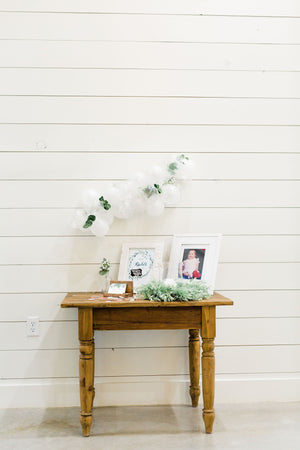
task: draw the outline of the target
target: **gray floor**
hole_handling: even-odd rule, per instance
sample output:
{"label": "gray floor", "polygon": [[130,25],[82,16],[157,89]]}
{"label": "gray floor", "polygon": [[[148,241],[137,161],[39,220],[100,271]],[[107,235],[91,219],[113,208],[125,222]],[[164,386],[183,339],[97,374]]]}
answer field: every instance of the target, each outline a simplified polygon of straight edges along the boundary
{"label": "gray floor", "polygon": [[0,410],[0,450],[27,449],[57,450],[62,449],[79,450],[98,449],[112,450],[155,449],[216,449],[225,450],[229,449],[252,450],[300,450],[300,403],[266,403],[249,405],[217,405],[214,433],[210,435],[205,434],[201,416],[201,408],[193,408],[189,406],[169,406],[113,407],[95,408],[91,436],[87,438],[82,437],[78,416],[79,408],[21,409]]}

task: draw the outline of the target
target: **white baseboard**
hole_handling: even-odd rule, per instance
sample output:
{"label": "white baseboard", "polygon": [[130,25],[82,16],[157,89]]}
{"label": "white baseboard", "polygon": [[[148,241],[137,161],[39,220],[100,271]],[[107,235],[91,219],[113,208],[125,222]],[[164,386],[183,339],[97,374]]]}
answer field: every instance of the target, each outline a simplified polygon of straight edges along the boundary
{"label": "white baseboard", "polygon": [[[96,393],[94,405],[99,406],[150,405],[165,404],[190,404],[189,392],[189,379],[185,376],[151,376],[147,377],[99,377],[95,378]],[[294,374],[220,375],[216,377],[216,387],[215,404],[222,403],[249,403],[270,401],[274,402],[299,401],[300,383],[300,374]],[[0,408],[66,407],[79,406],[79,391],[78,380],[74,378],[59,379],[0,380]]]}

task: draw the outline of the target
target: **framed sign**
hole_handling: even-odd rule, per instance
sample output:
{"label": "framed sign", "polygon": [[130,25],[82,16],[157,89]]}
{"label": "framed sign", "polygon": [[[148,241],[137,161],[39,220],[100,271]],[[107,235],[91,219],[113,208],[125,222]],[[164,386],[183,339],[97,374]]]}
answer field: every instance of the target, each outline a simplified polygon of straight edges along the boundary
{"label": "framed sign", "polygon": [[209,287],[212,293],[214,289],[221,238],[221,234],[204,235],[174,235],[173,240],[169,263],[168,278],[180,279],[185,280],[194,279],[204,281]]}
{"label": "framed sign", "polygon": [[134,290],[141,285],[155,279],[157,280],[161,279],[162,273],[163,242],[150,242],[145,244],[129,243],[123,244],[118,278],[132,280],[134,285]]}

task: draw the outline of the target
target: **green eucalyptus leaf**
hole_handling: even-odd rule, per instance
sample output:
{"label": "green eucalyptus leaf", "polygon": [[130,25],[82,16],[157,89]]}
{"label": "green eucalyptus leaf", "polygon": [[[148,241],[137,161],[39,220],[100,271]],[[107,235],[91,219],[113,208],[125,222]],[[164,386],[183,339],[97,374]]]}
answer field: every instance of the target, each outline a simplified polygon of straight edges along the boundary
{"label": "green eucalyptus leaf", "polygon": [[162,192],[162,190],[159,185],[160,184],[154,184],[154,186],[159,194],[163,193]]}
{"label": "green eucalyptus leaf", "polygon": [[99,273],[101,276],[105,275],[110,271],[108,270],[100,270]]}
{"label": "green eucalyptus leaf", "polygon": [[173,162],[169,164],[168,168],[169,174],[170,172],[173,176],[174,174],[178,168],[178,164],[175,162]]}
{"label": "green eucalyptus leaf", "polygon": [[109,210],[111,207],[110,203],[107,200],[106,201],[102,195],[99,199],[99,201],[105,210]]}
{"label": "green eucalyptus leaf", "polygon": [[87,220],[83,226],[84,229],[86,229],[92,226],[93,222],[89,220]]}
{"label": "green eucalyptus leaf", "polygon": [[83,226],[84,229],[86,229],[92,226],[94,221],[96,220],[96,216],[94,215],[89,215],[84,225]]}

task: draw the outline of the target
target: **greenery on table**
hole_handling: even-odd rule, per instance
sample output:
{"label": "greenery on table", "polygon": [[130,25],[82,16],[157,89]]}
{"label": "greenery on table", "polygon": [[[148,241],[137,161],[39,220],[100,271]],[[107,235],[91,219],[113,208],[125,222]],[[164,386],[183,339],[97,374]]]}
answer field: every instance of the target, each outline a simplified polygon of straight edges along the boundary
{"label": "greenery on table", "polygon": [[209,292],[209,287],[204,282],[197,280],[182,281],[168,280],[162,281],[152,281],[138,288],[137,293],[139,297],[152,301],[161,302],[171,302],[194,301],[205,299],[207,299],[212,296]]}
{"label": "greenery on table", "polygon": [[99,274],[102,276],[108,274],[111,266],[110,261],[109,261],[105,258],[103,258],[103,259],[100,266]]}

